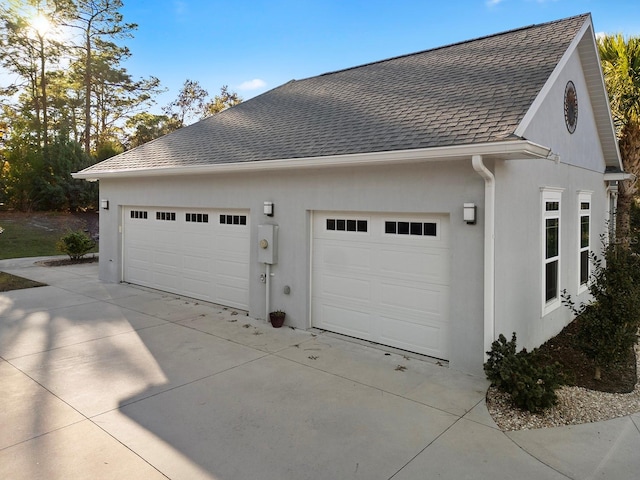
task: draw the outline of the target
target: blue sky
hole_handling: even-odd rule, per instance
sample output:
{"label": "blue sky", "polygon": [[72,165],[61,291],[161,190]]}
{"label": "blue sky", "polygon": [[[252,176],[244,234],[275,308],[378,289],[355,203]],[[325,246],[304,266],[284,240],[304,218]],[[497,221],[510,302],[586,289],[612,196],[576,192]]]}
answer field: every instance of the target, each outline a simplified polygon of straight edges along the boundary
{"label": "blue sky", "polygon": [[122,11],[125,21],[139,24],[134,38],[126,41],[133,55],[125,66],[134,77],[157,76],[168,91],[161,96],[152,111],[160,114],[160,108],[175,98],[186,79],[197,80],[212,96],[225,84],[247,99],[293,79],[300,79],[365,63],[445,45],[536,23],[540,23],[588,12],[592,14],[596,32],[640,35],[640,0],[368,0],[249,0],[239,1],[217,0],[124,0],[125,6]]}

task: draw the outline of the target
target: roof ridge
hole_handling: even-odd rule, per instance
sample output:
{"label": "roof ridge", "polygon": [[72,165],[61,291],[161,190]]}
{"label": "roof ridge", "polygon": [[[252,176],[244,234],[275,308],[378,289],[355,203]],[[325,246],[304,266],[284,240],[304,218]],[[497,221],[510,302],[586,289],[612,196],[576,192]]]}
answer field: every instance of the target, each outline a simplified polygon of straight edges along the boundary
{"label": "roof ridge", "polygon": [[432,48],[410,53],[395,56],[354,66],[336,70],[309,77],[304,78],[296,81],[301,81],[319,77],[327,76],[364,67],[384,63],[390,61],[414,56],[445,49],[478,41],[496,37],[530,29],[537,28],[557,23],[565,22],[583,17],[586,19],[591,17],[591,13],[585,13],[565,18],[516,28],[492,34],[482,36]]}

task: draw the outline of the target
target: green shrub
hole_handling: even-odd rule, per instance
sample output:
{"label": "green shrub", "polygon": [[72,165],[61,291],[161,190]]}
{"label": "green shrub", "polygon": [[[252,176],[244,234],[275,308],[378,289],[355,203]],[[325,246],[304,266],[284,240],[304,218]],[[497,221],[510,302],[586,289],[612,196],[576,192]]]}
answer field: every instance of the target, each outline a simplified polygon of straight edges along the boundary
{"label": "green shrub", "polygon": [[603,254],[600,258],[592,253],[591,259],[593,267],[588,286],[591,297],[590,301],[576,306],[570,295],[563,291],[563,303],[571,309],[575,315],[580,317],[580,329],[576,336],[576,346],[595,362],[594,378],[600,379],[601,368],[617,364],[629,354],[637,340],[637,333],[640,326],[640,257],[616,242],[603,245]]}
{"label": "green shrub", "polygon": [[512,341],[507,341],[504,335],[500,334],[498,340],[494,341],[487,361],[483,366],[488,379],[500,390],[510,394],[513,402],[517,407],[535,413],[555,405],[557,401],[555,390],[563,384],[563,377],[558,364],[542,366],[537,358],[537,350],[528,353],[525,348],[516,354],[516,334],[513,332]]}
{"label": "green shrub", "polygon": [[59,251],[68,255],[73,260],[78,260],[96,246],[95,242],[85,233],[81,231],[77,231],[75,232],[70,232],[66,234],[57,242],[56,247]]}

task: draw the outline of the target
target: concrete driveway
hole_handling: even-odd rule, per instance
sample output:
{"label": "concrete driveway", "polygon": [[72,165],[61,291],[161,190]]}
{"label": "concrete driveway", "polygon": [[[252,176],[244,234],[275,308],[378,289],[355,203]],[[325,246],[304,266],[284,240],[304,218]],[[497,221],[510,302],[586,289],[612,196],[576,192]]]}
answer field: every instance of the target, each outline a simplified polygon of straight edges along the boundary
{"label": "concrete driveway", "polygon": [[488,382],[415,357],[409,357],[328,334],[274,328],[239,311],[122,284],[102,284],[97,279],[97,264],[49,268],[34,265],[34,259],[0,260],[0,270],[47,283],[47,287],[0,293],[0,479],[242,479],[481,479],[633,479],[640,473],[640,415],[580,426],[509,433],[499,431],[487,412],[484,398]]}

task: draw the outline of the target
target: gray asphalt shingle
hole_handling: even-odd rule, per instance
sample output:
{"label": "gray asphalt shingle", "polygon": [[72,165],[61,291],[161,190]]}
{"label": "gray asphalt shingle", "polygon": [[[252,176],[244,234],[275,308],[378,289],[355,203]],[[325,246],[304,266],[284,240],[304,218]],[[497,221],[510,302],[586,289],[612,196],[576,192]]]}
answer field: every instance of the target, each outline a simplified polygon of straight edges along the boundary
{"label": "gray asphalt shingle", "polygon": [[589,14],[532,26],[452,45],[381,61],[285,84],[223,112],[90,167],[83,173],[127,169],[188,166],[326,156],[482,143],[509,139],[580,29],[589,19]]}

